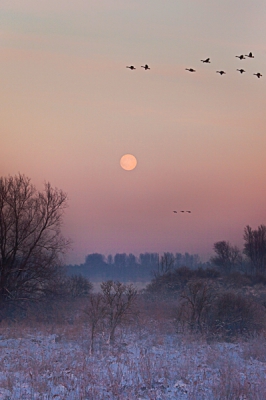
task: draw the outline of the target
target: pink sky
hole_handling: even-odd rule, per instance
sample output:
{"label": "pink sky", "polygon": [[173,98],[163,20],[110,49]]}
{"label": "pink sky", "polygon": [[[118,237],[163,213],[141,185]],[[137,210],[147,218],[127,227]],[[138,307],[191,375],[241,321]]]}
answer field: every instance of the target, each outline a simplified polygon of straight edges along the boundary
{"label": "pink sky", "polygon": [[[80,0],[75,2],[48,0],[44,2],[2,0],[1,5],[0,27],[1,87],[1,129],[0,170],[2,176],[25,173],[40,190],[45,180],[68,193],[69,207],[65,216],[64,234],[74,241],[66,262],[82,263],[88,253],[144,252],[148,251],[161,252],[166,251],[198,253],[204,260],[211,255],[214,241],[227,240],[241,247],[244,227],[248,224],[255,228],[266,221],[265,197],[266,103],[266,24],[266,2],[261,0],[231,1],[224,0],[174,1],[169,0],[99,1]],[[128,152],[136,156],[138,164],[134,171],[123,171],[119,164],[120,157]],[[254,52],[255,58],[241,61],[234,56]],[[191,214],[172,213],[183,209],[192,210]],[[200,59],[211,57],[211,64],[202,64]],[[145,72],[140,66],[150,64],[151,70]],[[125,67],[133,64],[138,68],[133,72]],[[184,70],[191,67],[196,69],[195,75]],[[215,72],[221,69],[227,72],[223,77]],[[237,71],[238,67],[247,71],[242,75]],[[261,80],[252,74],[262,72]]]}

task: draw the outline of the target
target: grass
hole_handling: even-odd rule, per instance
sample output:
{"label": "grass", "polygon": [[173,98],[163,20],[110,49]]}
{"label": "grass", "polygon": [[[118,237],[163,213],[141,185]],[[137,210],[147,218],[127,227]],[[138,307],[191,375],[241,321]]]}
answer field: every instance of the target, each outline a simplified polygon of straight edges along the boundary
{"label": "grass", "polygon": [[171,318],[171,310],[163,303],[155,305],[139,302],[138,306],[141,312],[137,320],[118,329],[114,345],[107,345],[105,331],[97,336],[94,355],[89,355],[89,326],[81,316],[77,316],[73,324],[53,322],[49,324],[33,321],[25,321],[9,324],[3,320],[0,326],[0,344],[1,348],[0,359],[2,370],[0,374],[0,399],[37,399],[41,400],[48,399],[81,400],[90,399],[105,400],[109,399],[122,400],[148,399],[165,400],[178,399],[201,400],[264,400],[266,396],[266,348],[264,335],[253,337],[246,341],[240,340],[234,343],[212,342],[208,344],[203,336],[196,336],[188,333],[176,334]]}

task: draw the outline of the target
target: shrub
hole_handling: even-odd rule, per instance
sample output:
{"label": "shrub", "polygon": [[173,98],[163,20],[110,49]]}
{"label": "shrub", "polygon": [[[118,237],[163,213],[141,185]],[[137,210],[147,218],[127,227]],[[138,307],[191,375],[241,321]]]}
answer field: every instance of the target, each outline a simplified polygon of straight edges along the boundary
{"label": "shrub", "polygon": [[256,303],[253,299],[244,297],[244,296],[230,291],[222,293],[217,299],[212,311],[209,315],[208,322],[209,327],[214,334],[227,338],[232,338],[241,335],[247,336],[255,332],[258,332],[264,328],[265,313],[260,305]]}
{"label": "shrub", "polygon": [[213,292],[213,288],[210,282],[204,280],[196,279],[188,282],[188,283],[182,292],[180,296],[180,302],[177,308],[175,315],[175,323],[178,330],[187,326],[191,331],[198,332],[203,332],[205,324],[206,316],[214,296]]}
{"label": "shrub", "polygon": [[250,277],[245,274],[240,274],[242,273],[235,271],[237,272],[232,272],[232,273],[225,277],[225,281],[230,284],[231,284],[236,287],[241,287],[251,285],[251,281]]}
{"label": "shrub", "polygon": [[65,282],[65,286],[66,292],[67,295],[74,299],[82,297],[86,297],[89,295],[93,288],[93,284],[85,277],[81,275],[75,275],[68,277]]}

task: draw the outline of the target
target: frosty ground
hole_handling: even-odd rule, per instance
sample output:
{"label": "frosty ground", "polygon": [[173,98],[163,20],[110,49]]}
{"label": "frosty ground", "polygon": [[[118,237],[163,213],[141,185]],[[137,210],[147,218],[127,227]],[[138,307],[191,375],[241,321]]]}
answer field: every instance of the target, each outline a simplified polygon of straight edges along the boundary
{"label": "frosty ground", "polygon": [[190,335],[185,333],[177,334],[170,323],[161,319],[147,318],[139,324],[121,327],[117,332],[115,344],[111,345],[107,344],[104,332],[98,336],[94,353],[89,355],[89,328],[85,321],[77,321],[73,324],[54,324],[50,325],[40,324],[33,326],[23,323],[2,324],[0,328],[1,365],[0,380],[0,399],[43,399],[86,400],[127,399],[160,400],[181,399],[196,400],[241,399],[264,400],[266,396],[266,343],[263,335],[234,343],[218,342],[207,342],[203,337]]}

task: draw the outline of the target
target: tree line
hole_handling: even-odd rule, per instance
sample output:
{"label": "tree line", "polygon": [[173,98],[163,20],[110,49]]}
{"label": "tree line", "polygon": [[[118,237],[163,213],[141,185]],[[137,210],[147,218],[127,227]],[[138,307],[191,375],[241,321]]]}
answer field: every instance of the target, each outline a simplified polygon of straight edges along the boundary
{"label": "tree line", "polygon": [[[235,272],[242,274],[250,275],[266,282],[266,225],[261,225],[256,229],[246,226],[243,233],[244,245],[242,250],[226,241],[215,242],[213,247],[215,255],[206,263],[201,263],[197,255],[175,253],[165,253],[160,256],[156,253],[143,253],[137,257],[132,254],[118,253],[114,256],[110,255],[106,257],[98,253],[88,254],[83,265],[77,266],[64,266],[63,257],[69,246],[69,241],[61,233],[64,212],[67,206],[67,194],[46,182],[42,191],[37,190],[28,177],[20,174],[13,177],[0,178],[0,319],[4,314],[6,310],[18,307],[24,312],[27,304],[48,304],[48,310],[55,298],[75,298],[89,295],[92,288],[90,280],[121,281],[150,281],[153,276],[159,283],[161,278],[174,272],[176,277],[180,280],[179,272],[175,272],[185,267],[190,271],[197,270],[200,275],[216,274],[217,270],[226,275]],[[216,267],[216,272],[211,267]]]}
{"label": "tree line", "polygon": [[257,276],[259,275],[264,276],[266,273],[266,226],[262,224],[256,229],[252,229],[248,224],[244,229],[243,237],[244,243],[243,249],[241,250],[227,241],[221,241],[214,243],[213,250],[214,248],[215,255],[210,259],[211,263],[219,268],[221,272],[228,274],[235,272],[239,272],[246,273]]}
{"label": "tree line", "polygon": [[[87,255],[83,264],[77,265],[67,265],[66,270],[69,275],[76,274],[81,274],[89,278],[89,279],[98,281],[112,279],[110,280],[131,281],[150,281],[154,274],[159,268],[161,261],[161,256],[157,253],[152,253],[146,252],[140,254],[138,257],[133,254],[119,253],[105,257],[103,254],[97,253],[92,253]],[[208,264],[201,263],[198,254],[184,253],[186,254],[166,252],[163,256],[164,259],[173,261],[173,267],[177,268],[185,265],[193,269],[199,267],[199,266],[206,267]]]}
{"label": "tree line", "polygon": [[198,254],[164,252],[161,256],[157,253],[141,253],[137,258],[134,254],[118,253],[113,256],[109,254],[106,258],[103,254],[97,253],[92,253],[87,255],[83,264],[77,265],[66,265],[68,275],[81,274],[93,280],[107,280],[109,279],[127,281],[149,281],[155,274],[159,274],[185,266],[191,269],[216,267],[221,273],[228,274],[235,272],[248,273],[254,275],[266,275],[266,226],[262,224],[256,229],[252,229],[248,224],[244,229],[243,239],[244,245],[242,250],[228,241],[219,241],[214,243],[213,248],[215,254],[206,262],[201,262]]}

